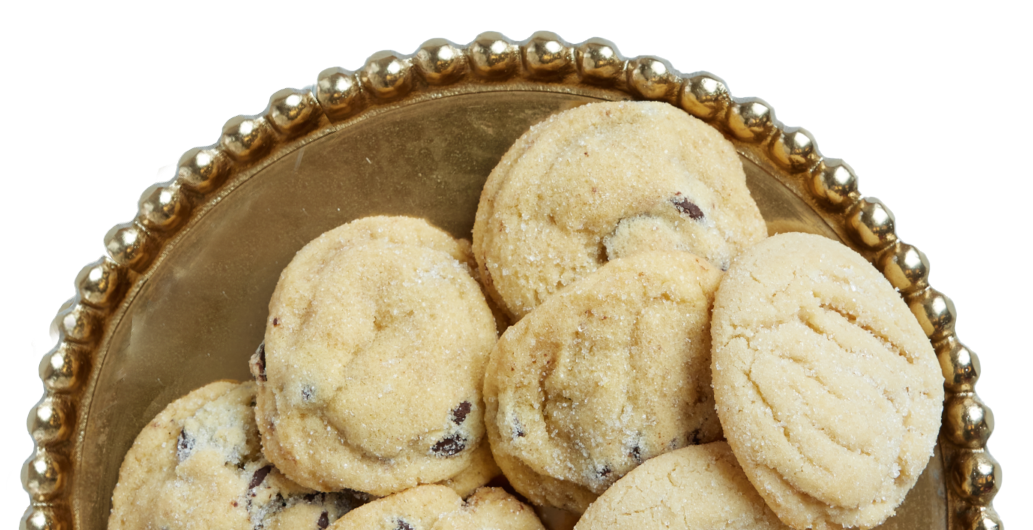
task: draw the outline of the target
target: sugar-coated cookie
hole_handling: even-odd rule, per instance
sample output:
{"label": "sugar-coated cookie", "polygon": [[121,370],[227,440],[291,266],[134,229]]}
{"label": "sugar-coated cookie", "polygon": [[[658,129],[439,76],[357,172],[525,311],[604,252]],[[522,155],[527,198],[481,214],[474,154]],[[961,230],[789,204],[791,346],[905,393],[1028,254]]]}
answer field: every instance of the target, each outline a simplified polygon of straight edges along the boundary
{"label": "sugar-coated cookie", "polygon": [[579,513],[618,478],[651,457],[688,445],[709,442],[721,436],[710,385],[710,307],[722,273],[708,262],[685,252],[645,252],[610,262],[548,300],[506,332],[492,351],[485,378],[486,425],[495,459],[515,489],[535,504],[552,506]]}
{"label": "sugar-coated cookie", "polygon": [[855,251],[824,237],[805,234],[783,234],[767,239],[738,257],[720,285],[713,312],[713,380],[715,397],[724,434],[749,479],[776,514],[793,528],[874,527],[893,514],[930,459],[939,429],[943,396],[943,378],[932,348],[914,316],[887,280]]}
{"label": "sugar-coated cookie", "polygon": [[213,528],[251,530],[256,529],[324,528],[362,501],[361,496],[344,493],[319,493],[290,481],[265,459],[260,450],[259,437],[253,414],[255,384],[249,383],[215,382],[194,391],[170,404],[144,428],[125,457],[114,492],[108,526],[110,530],[161,529],[202,529]]}
{"label": "sugar-coated cookie", "polygon": [[452,489],[438,485],[423,485],[376,500],[354,510],[331,526],[329,530],[432,530],[434,525],[443,514],[458,510],[462,507],[463,501]]}
{"label": "sugar-coated cookie", "polygon": [[452,489],[436,485],[424,485],[374,501],[354,510],[331,526],[331,530],[544,530],[532,509],[499,488],[481,488],[464,502]]}
{"label": "sugar-coated cookie", "polygon": [[591,505],[576,526],[576,530],[789,530],[767,506],[748,480],[725,441],[686,447],[649,460],[619,480]]}
{"label": "sugar-coated cookie", "polygon": [[431,530],[545,530],[542,524],[531,507],[524,504],[501,488],[486,488],[478,490],[466,500],[461,508],[443,515],[433,526]]}
{"label": "sugar-coated cookie", "polygon": [[480,199],[473,232],[474,252],[485,288],[514,321],[520,319],[554,293],[600,267],[606,261],[645,250],[684,250],[703,257],[723,269],[737,253],[767,236],[766,225],[747,188],[741,162],[732,144],[713,128],[668,104],[652,102],[607,102],[582,106],[554,115],[529,129],[507,152],[487,180]]}
{"label": "sugar-coated cookie", "polygon": [[450,479],[470,467],[484,447],[481,391],[485,361],[496,339],[495,323],[478,284],[470,274],[468,245],[418,219],[377,217],[358,220],[323,234],[304,247],[284,270],[271,299],[264,348],[251,359],[251,370],[259,385],[257,413],[265,453],[286,475],[306,486],[327,491],[348,488],[381,496],[416,486]]}

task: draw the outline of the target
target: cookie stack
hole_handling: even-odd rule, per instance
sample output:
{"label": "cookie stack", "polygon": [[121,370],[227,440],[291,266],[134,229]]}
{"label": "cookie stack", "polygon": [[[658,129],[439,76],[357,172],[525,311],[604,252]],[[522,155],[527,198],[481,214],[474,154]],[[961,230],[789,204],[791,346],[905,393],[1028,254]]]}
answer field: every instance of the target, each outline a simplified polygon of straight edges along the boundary
{"label": "cookie stack", "polygon": [[249,362],[255,383],[213,383],[169,405],[140,435],[123,464],[113,500],[110,528],[184,528],[216,526],[231,528],[541,529],[538,513],[567,513],[580,530],[608,528],[872,528],[892,514],[929,461],[939,426],[943,380],[928,340],[898,294],[870,264],[845,246],[818,236],[790,233],[769,238],[733,146],[715,130],[666,104],[621,102],[579,106],[533,127],[513,145],[486,181],[474,226],[472,246],[414,218],[364,218],[325,233],[302,249],[283,272],[270,304],[264,342]]}

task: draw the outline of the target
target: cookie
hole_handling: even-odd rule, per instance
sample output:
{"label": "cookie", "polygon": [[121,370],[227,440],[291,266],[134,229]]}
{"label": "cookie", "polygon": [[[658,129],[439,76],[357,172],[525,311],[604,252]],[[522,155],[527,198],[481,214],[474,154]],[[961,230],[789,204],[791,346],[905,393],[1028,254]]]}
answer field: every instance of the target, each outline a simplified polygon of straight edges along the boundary
{"label": "cookie", "polygon": [[331,526],[329,530],[479,530],[489,528],[496,530],[544,530],[533,510],[499,488],[480,488],[465,502],[450,489],[435,484],[418,487],[380,499],[354,510]]}
{"label": "cookie", "polygon": [[555,115],[534,126],[513,145],[490,174],[481,195],[473,232],[474,252],[486,289],[514,321],[520,319],[558,290],[595,270],[607,261],[645,250],[684,250],[705,258],[723,269],[737,253],[767,236],[767,228],[746,186],[742,164],[732,144],[710,126],[667,104],[652,102],[608,102],[582,106]]}
{"label": "cookie", "polygon": [[486,426],[495,460],[515,489],[536,505],[548,505],[580,513],[613,482],[649,458],[687,445],[709,442],[721,436],[710,385],[710,307],[722,273],[706,261],[685,252],[648,252],[610,261],[594,273],[548,299],[533,312],[506,331],[492,351],[485,378]]}
{"label": "cookie", "polygon": [[352,511],[331,526],[329,530],[432,530],[434,525],[443,514],[458,510],[462,507],[463,501],[454,491],[446,487],[437,485],[424,485],[373,501]]}
{"label": "cookie", "polygon": [[739,256],[720,285],[713,312],[713,380],[715,397],[724,434],[749,479],[778,516],[793,528],[873,527],[892,515],[931,458],[941,419],[943,378],[928,338],[900,296],[882,275],[853,250],[823,237],[806,234],[783,234],[768,239]]}
{"label": "cookie", "polygon": [[657,530],[671,528],[686,530],[789,530],[766,505],[744,474],[726,442],[716,442],[687,447],[651,459],[618,481],[590,506],[574,530]]}
{"label": "cookie", "polygon": [[359,220],[327,232],[306,245],[284,270],[271,299],[263,350],[252,357],[251,368],[259,387],[256,413],[266,454],[285,474],[304,486],[328,492],[346,488],[383,496],[415,486],[447,480],[469,468],[483,444],[483,409],[481,390],[485,361],[496,339],[496,326],[479,286],[470,274],[468,245],[418,219],[378,217]]}
{"label": "cookie", "polygon": [[196,390],[170,404],[144,428],[125,457],[113,495],[108,527],[113,530],[150,528],[181,529],[223,528],[230,529],[325,528],[361,501],[361,497],[344,493],[321,493],[303,487],[289,480],[262,456],[253,412],[255,389],[254,383],[216,382]]}
{"label": "cookie", "polygon": [[431,530],[546,530],[531,507],[524,504],[501,488],[480,488],[474,495],[467,499],[461,508],[443,515],[433,526]]}

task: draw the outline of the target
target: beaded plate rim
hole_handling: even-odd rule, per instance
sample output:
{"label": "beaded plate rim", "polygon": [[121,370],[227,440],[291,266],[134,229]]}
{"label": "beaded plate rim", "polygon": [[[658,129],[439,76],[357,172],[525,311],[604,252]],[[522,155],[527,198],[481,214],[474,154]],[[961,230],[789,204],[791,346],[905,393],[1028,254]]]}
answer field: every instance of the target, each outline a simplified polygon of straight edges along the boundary
{"label": "beaded plate rim", "polygon": [[855,172],[844,161],[822,157],[812,136],[803,128],[787,127],[776,119],[772,107],[759,98],[733,98],[723,80],[706,72],[682,74],[656,56],[623,57],[612,42],[595,37],[575,46],[544,30],[519,43],[495,32],[482,33],[465,47],[443,39],[430,39],[409,56],[386,50],[371,55],[358,72],[335,67],[321,71],[314,86],[276,91],[262,114],[230,118],[215,144],[188,150],[179,160],[175,178],[149,187],[140,198],[137,218],[112,228],[104,238],[106,255],[82,269],[75,280],[76,295],[62,306],[54,320],[59,343],[41,359],[39,371],[45,395],[29,412],[28,429],[34,441],[33,453],[22,467],[21,480],[32,502],[21,519],[20,529],[72,529],[70,502],[73,439],[80,403],[101,365],[92,362],[132,286],[136,285],[193,213],[211,208],[231,176],[254,170],[284,146],[322,134],[346,121],[361,119],[378,108],[420,96],[447,97],[466,84],[493,85],[498,90],[533,90],[535,86],[593,88],[622,92],[634,99],[665,101],[714,126],[733,142],[740,153],[767,170],[808,204],[845,240],[849,241],[897,288],[932,342],[945,378],[944,412],[938,441],[948,482],[948,528],[972,530],[1004,528],[991,503],[1001,484],[1001,467],[985,447],[994,427],[993,413],[974,392],[981,368],[977,355],[960,342],[954,331],[957,312],[951,300],[928,284],[929,261],[919,249],[897,239],[893,213],[877,198],[860,196]]}

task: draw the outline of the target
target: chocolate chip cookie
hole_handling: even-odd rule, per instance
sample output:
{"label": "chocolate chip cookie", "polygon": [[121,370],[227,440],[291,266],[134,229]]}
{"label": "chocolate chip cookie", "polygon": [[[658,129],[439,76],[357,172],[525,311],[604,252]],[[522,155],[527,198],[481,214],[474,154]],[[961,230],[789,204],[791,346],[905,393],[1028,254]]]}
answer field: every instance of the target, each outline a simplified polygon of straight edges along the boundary
{"label": "chocolate chip cookie", "polygon": [[360,496],[344,493],[321,493],[301,486],[288,479],[262,455],[254,414],[255,384],[249,383],[215,382],[194,391],[170,404],[144,428],[125,457],[114,492],[108,526],[112,530],[158,528],[173,530],[215,528],[248,530],[285,528],[325,528],[363,500]]}
{"label": "chocolate chip cookie", "polygon": [[421,486],[377,500],[351,512],[333,525],[330,530],[479,530],[489,528],[495,530],[544,530],[533,510],[499,488],[480,488],[465,502],[450,489],[435,485]]}
{"label": "chocolate chip cookie", "polygon": [[929,341],[907,306],[886,279],[860,255],[836,241],[808,234],[783,234],[767,239],[738,257],[722,282],[713,309],[713,384],[720,419],[729,443],[749,479],[776,514],[793,528],[874,527],[893,514],[930,459],[939,429],[944,379]]}
{"label": "chocolate chip cookie", "polygon": [[686,447],[649,460],[618,481],[590,506],[574,530],[650,530],[675,527],[687,530],[789,530],[766,505],[744,474],[726,442],[714,442],[709,444]]}
{"label": "chocolate chip cookie", "polygon": [[474,253],[487,290],[514,321],[524,316],[556,291],[593,271],[607,261],[644,250],[685,250],[725,268],[736,254],[768,235],[766,225],[746,186],[741,162],[732,144],[710,126],[667,104],[651,102],[609,102],[587,105],[559,113],[532,127],[510,148],[486,181],[476,215],[473,236]]}
{"label": "chocolate chip cookie", "polygon": [[485,361],[496,339],[495,323],[479,286],[470,273],[469,245],[419,219],[378,217],[359,220],[327,232],[306,245],[284,270],[270,303],[264,346],[250,361],[259,388],[256,412],[266,455],[292,480],[324,492],[347,488],[382,496],[419,485],[451,479],[470,467],[483,444],[483,408],[481,392]]}
{"label": "chocolate chip cookie", "polygon": [[722,273],[709,262],[685,252],[645,252],[614,260],[550,298],[505,333],[492,352],[485,378],[486,425],[495,459],[515,489],[537,505],[549,505],[580,513],[616,480],[647,459],[687,445],[710,442],[721,436],[710,385],[710,307]]}

